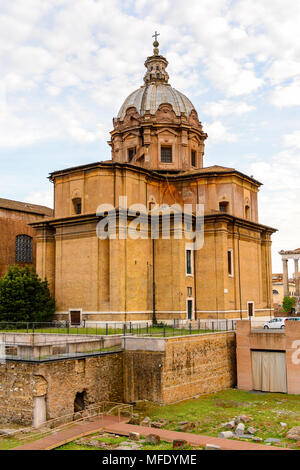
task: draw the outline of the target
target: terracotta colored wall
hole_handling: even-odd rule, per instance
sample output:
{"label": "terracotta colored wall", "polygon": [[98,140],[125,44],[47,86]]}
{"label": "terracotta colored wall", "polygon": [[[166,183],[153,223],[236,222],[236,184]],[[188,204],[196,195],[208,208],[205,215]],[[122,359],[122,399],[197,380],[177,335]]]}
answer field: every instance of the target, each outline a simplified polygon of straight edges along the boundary
{"label": "terracotta colored wall", "polygon": [[300,322],[296,321],[290,321],[286,322],[286,326],[284,332],[259,332],[251,331],[251,325],[249,321],[239,321],[237,324],[237,376],[238,388],[246,390],[253,390],[252,375],[252,371],[251,350],[283,351],[286,352],[287,386],[287,393],[296,394],[300,394]]}
{"label": "terracotta colored wall", "polygon": [[35,265],[36,261],[36,243],[34,238],[36,234],[35,230],[27,224],[41,219],[41,216],[37,216],[30,214],[0,209],[0,234],[1,238],[0,245],[0,276],[3,276],[7,271],[7,267],[14,264],[23,265],[23,263],[16,263],[15,258],[15,244],[16,236],[22,234],[31,236],[33,239],[33,261],[32,265]]}

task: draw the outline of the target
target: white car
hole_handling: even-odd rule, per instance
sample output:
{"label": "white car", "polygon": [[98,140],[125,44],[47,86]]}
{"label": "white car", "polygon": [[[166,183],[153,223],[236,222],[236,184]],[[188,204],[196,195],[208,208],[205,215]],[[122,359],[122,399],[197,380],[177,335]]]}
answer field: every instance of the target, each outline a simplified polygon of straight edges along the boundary
{"label": "white car", "polygon": [[264,329],[281,329],[285,328],[285,322],[286,318],[280,317],[276,318],[274,318],[264,323]]}

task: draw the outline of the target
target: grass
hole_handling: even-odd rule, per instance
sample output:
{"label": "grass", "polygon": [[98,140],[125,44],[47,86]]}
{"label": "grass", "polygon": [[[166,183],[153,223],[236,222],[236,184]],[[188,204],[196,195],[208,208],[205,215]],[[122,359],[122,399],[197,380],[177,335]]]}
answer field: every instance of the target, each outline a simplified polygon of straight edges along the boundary
{"label": "grass", "polygon": [[[87,439],[96,440],[100,443],[102,442],[105,444],[110,444],[113,446],[112,449],[116,446],[116,447],[122,443],[134,443],[126,437],[113,438],[103,437],[97,437],[97,435],[92,435]],[[89,446],[84,443],[80,444],[76,442],[72,442],[59,447],[54,450],[106,450],[109,448],[105,447],[101,448]],[[139,442],[142,446],[142,450],[173,450],[172,443],[164,441],[160,441],[159,445],[154,445],[149,443],[143,442]],[[191,446],[187,445],[183,447],[182,446],[181,450],[194,450],[198,448]]]}
{"label": "grass", "polygon": [[[295,426],[299,426],[300,420],[300,395],[290,395],[275,393],[253,393],[234,389],[230,389],[213,394],[203,395],[196,399],[189,400],[174,404],[161,406],[148,402],[137,403],[134,412],[142,416],[148,416],[154,421],[161,419],[169,420],[163,428],[180,431],[179,421],[187,421],[195,423],[195,428],[187,432],[216,437],[223,429],[222,424],[240,415],[246,415],[253,419],[246,424],[246,428],[252,425],[257,431],[255,435],[263,439],[276,438],[281,440],[279,446],[300,449],[299,444],[286,438],[287,431]],[[127,437],[109,437],[96,434],[87,439],[96,439],[104,444],[118,445],[122,442],[128,441]],[[156,446],[143,442],[143,450],[172,450],[172,444],[162,441]],[[84,444],[73,442],[60,447],[58,450],[74,450],[97,449]],[[0,439],[0,449],[7,449],[17,446],[19,441],[11,439]],[[286,427],[281,427],[280,422],[287,423]]]}
{"label": "grass", "polygon": [[[299,425],[300,419],[300,395],[291,395],[270,393],[260,394],[256,394],[249,392],[232,389],[208,395],[201,396],[197,399],[190,400],[171,405],[162,406],[150,405],[143,403],[137,405],[134,411],[142,411],[145,416],[149,416],[153,421],[163,418],[168,420],[168,424],[164,428],[179,431],[180,429],[179,421],[189,421],[195,423],[195,428],[188,432],[216,437],[219,433],[224,430],[220,425],[232,419],[236,416],[244,414],[254,419],[245,425],[252,426],[257,430],[255,435],[265,439],[270,437],[281,439],[281,442],[292,446],[295,442],[286,438],[286,434],[290,428]],[[288,425],[283,428],[280,423],[284,422]]]}
{"label": "grass", "polygon": [[[78,328],[72,327],[68,329],[66,328],[38,328],[33,330],[31,329],[27,332],[30,333],[66,334],[98,335],[104,336],[109,335],[123,335],[123,328],[109,328],[107,331],[106,328],[100,328],[84,327]],[[146,335],[157,336],[159,337],[164,335],[164,331],[163,327],[157,326],[159,327],[143,328],[138,329],[136,328],[132,328],[132,334]],[[165,330],[165,336],[178,336],[189,335],[190,333],[189,329],[185,328],[174,328],[166,325]],[[190,334],[197,334],[210,333],[213,331],[209,329],[192,329]],[[14,333],[26,333],[27,331],[26,329],[12,329],[6,330],[0,329],[1,332]],[[127,327],[126,334],[129,334],[129,330]],[[214,330],[214,332],[218,332],[220,330]]]}

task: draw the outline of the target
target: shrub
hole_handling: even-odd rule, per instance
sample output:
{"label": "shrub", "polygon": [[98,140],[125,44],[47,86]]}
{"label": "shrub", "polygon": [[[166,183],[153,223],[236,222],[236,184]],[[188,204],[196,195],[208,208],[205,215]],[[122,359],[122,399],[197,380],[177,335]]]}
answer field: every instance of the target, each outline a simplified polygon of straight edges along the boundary
{"label": "shrub", "polygon": [[14,266],[9,268],[7,274],[0,279],[0,321],[19,322],[46,322],[52,320],[55,309],[55,301],[51,296],[49,289],[47,280],[41,280],[38,276],[34,268],[29,266],[23,267]]}

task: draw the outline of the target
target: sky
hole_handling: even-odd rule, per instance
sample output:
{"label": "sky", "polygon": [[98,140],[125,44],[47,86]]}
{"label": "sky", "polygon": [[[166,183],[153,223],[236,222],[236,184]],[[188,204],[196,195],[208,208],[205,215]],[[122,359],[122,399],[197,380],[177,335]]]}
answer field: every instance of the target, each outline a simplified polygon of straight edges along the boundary
{"label": "sky", "polygon": [[76,165],[110,159],[109,133],[112,129],[112,121],[128,94],[143,84],[144,61],[152,52],[153,33],[159,31],[160,51],[169,61],[168,71],[171,85],[188,96],[194,105],[207,136],[204,164],[234,167],[263,183],[259,193],[259,222],[279,229],[273,236],[272,256],[273,272],[283,272],[279,250],[300,248],[300,43],[299,39],[300,1],[294,0],[125,0],[1,0],[0,8],[0,197],[52,206],[53,188],[46,176],[52,171]]}

